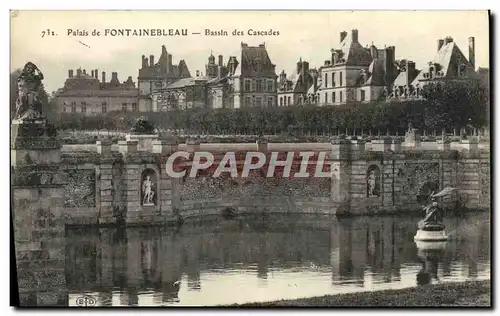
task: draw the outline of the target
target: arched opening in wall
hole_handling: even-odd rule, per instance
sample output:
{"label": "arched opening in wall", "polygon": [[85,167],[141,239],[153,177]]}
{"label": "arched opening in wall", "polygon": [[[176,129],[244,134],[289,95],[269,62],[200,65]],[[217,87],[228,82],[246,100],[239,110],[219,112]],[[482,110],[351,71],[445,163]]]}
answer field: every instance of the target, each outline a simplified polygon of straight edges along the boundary
{"label": "arched opening in wall", "polygon": [[368,168],[366,177],[367,193],[367,197],[379,197],[381,193],[381,185],[380,168],[376,165],[372,165]]}
{"label": "arched opening in wall", "polygon": [[143,171],[141,175],[141,206],[152,206],[157,205],[158,195],[159,189],[157,183],[157,176],[156,172],[152,169],[147,168]]}
{"label": "arched opening in wall", "polygon": [[417,197],[417,201],[421,204],[423,204],[427,202],[431,194],[433,194],[438,193],[439,189],[439,182],[437,181],[429,181],[425,182],[419,187]]}

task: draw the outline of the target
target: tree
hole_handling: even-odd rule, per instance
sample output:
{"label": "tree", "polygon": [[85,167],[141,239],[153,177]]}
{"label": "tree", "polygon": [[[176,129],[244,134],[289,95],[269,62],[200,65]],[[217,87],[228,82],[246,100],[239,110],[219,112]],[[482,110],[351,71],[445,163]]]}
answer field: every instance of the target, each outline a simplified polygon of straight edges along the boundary
{"label": "tree", "polygon": [[487,100],[487,95],[484,88],[481,86],[479,81],[460,81],[432,82],[425,86],[421,94],[425,99],[424,119],[426,127],[433,129],[450,128],[462,128],[470,124],[477,128],[485,126],[487,118],[486,108]]}

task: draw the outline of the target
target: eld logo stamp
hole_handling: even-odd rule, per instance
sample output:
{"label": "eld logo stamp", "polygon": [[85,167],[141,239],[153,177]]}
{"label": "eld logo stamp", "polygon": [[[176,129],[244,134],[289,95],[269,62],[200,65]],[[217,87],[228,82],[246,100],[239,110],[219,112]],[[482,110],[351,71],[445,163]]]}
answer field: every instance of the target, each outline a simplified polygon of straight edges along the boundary
{"label": "eld logo stamp", "polygon": [[82,307],[92,307],[96,305],[96,300],[94,297],[87,295],[76,298],[76,302],[77,306]]}

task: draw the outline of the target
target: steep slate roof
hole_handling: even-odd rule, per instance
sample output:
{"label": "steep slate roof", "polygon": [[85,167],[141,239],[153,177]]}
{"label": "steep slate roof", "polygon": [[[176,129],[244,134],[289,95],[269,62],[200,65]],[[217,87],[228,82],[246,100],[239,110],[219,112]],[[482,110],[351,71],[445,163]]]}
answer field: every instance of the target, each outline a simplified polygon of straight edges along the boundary
{"label": "steep slate roof", "polygon": [[340,59],[345,59],[345,65],[368,66],[372,61],[372,57],[368,51],[358,42],[354,42],[352,39],[352,33],[349,33],[344,39],[341,43],[341,47],[340,51],[342,52],[342,56],[340,56]]}
{"label": "steep slate roof", "polygon": [[368,67],[368,72],[370,75],[368,79],[365,83],[364,85],[367,86],[385,86],[385,75],[384,62],[386,61],[379,59],[374,59],[370,64],[369,69]]}
{"label": "steep slate roof", "polygon": [[[448,79],[455,78],[457,74],[457,69],[459,61],[462,61],[466,63],[466,69],[467,75],[474,73],[474,68],[463,54],[455,42],[452,41],[443,45],[436,55],[432,62],[439,64],[441,67],[441,72],[443,72],[443,77],[441,78]],[[424,69],[420,72],[412,83],[412,85],[416,85],[420,81],[424,81],[429,79],[424,78],[424,74],[429,72],[430,65],[426,65]]]}
{"label": "steep slate roof", "polygon": [[241,46],[241,61],[236,70],[234,75],[240,75],[246,77],[276,77],[275,65],[271,61],[264,45],[260,45],[255,47],[242,43]]}

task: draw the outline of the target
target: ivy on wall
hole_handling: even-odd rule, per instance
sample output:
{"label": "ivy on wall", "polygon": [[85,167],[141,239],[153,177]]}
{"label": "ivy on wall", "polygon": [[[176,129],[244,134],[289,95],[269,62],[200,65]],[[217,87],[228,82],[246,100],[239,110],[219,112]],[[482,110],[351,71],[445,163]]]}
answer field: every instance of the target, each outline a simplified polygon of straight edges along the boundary
{"label": "ivy on wall", "polygon": [[95,183],[96,179],[95,170],[94,170],[71,169],[67,171],[68,177],[68,182],[65,186],[65,207],[95,207]]}
{"label": "ivy on wall", "polygon": [[418,201],[420,196],[423,198],[428,195],[434,190],[439,190],[439,163],[411,163],[407,162],[401,175],[404,175],[402,181],[402,194],[406,196],[413,197]]}

